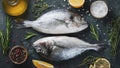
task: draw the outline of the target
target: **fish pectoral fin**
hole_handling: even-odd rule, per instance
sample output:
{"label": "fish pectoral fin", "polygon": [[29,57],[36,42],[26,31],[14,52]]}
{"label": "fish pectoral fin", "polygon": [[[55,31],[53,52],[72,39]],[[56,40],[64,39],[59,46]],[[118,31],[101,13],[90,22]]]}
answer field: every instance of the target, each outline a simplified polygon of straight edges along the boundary
{"label": "fish pectoral fin", "polygon": [[61,23],[65,24],[66,26],[67,27],[68,27],[68,23],[65,22],[65,20],[55,19],[56,20],[60,22]]}
{"label": "fish pectoral fin", "polygon": [[61,48],[67,48],[62,45],[57,45],[57,43],[53,40],[55,46]]}

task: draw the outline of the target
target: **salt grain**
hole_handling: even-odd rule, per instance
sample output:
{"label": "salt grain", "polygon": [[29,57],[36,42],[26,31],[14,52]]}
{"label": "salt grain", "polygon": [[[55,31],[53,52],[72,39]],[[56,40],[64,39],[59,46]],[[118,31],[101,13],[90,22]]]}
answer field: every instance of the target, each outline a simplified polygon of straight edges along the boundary
{"label": "salt grain", "polygon": [[62,6],[65,7],[65,5]]}
{"label": "salt grain", "polygon": [[56,7],[54,4],[53,7]]}
{"label": "salt grain", "polygon": [[63,0],[65,1],[67,0]]}
{"label": "salt grain", "polygon": [[90,11],[86,11],[86,14],[90,13],[88,12]]}
{"label": "salt grain", "polygon": [[107,41],[107,39],[104,39],[104,41]]}
{"label": "salt grain", "polygon": [[83,16],[83,14],[80,15]]}
{"label": "salt grain", "polygon": [[101,28],[97,27],[98,30],[101,30],[99,29]]}
{"label": "salt grain", "polygon": [[88,15],[89,16],[91,16],[90,12]]}
{"label": "salt grain", "polygon": [[77,10],[80,11],[80,10],[81,9]]}
{"label": "salt grain", "polygon": [[81,10],[84,11],[84,9]]}
{"label": "salt grain", "polygon": [[100,25],[97,24],[96,26],[98,27]]}
{"label": "salt grain", "polygon": [[106,33],[103,33],[103,35],[106,35]]}

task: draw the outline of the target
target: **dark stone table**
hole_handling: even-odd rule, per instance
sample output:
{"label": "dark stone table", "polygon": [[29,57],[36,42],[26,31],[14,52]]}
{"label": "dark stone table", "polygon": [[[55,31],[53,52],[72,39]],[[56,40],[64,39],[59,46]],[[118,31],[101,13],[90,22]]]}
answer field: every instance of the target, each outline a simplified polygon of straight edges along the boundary
{"label": "dark stone table", "polygon": [[[12,27],[11,36],[11,43],[10,48],[14,46],[15,45],[19,45],[23,46],[28,49],[28,55],[29,55],[27,60],[24,64],[18,65],[13,64],[9,59],[8,56],[3,55],[1,49],[0,50],[0,68],[35,68],[33,64],[32,63],[32,59],[36,59],[48,62],[54,65],[55,67],[56,68],[88,68],[88,65],[83,66],[79,66],[79,65],[85,57],[89,56],[90,55],[101,57],[104,57],[108,59],[111,63],[112,68],[120,68],[120,45],[118,46],[117,55],[116,57],[112,57],[110,54],[110,48],[109,48],[104,51],[99,52],[91,51],[87,51],[81,55],[78,56],[72,59],[66,61],[58,62],[50,61],[42,57],[38,54],[36,53],[32,47],[32,43],[36,40],[40,38],[49,36],[53,36],[55,35],[51,35],[40,33],[39,33],[30,28],[26,29],[17,29],[13,27],[15,26],[17,24],[14,22],[12,22],[13,28]],[[106,32],[107,34],[107,25],[109,25],[110,21],[115,18],[119,16],[120,16],[120,0],[104,0],[107,4],[109,8],[109,12],[107,16],[105,18],[101,19],[97,19],[90,15],[92,14],[85,12],[89,11],[91,3],[97,0],[86,0],[84,7],[79,9],[75,9],[69,6],[67,0],[46,0],[47,3],[53,7],[49,9],[42,13],[44,13],[48,11],[53,9],[57,9],[61,8],[68,9],[79,14],[80,15],[90,24],[98,25],[97,29],[98,29],[100,36],[100,42],[108,42],[108,38]],[[81,32],[71,34],[67,34],[65,35],[69,36],[77,37],[91,43],[99,43],[94,39],[92,38],[90,33],[90,29],[89,28]],[[5,21],[6,15],[3,10],[2,4],[2,0],[0,0],[0,29],[5,30]],[[22,18],[31,20],[35,20],[34,19],[32,15],[32,11],[31,13],[33,2],[35,0],[29,0],[29,7]],[[31,31],[37,34],[39,34],[38,35],[28,40],[25,40],[24,38],[27,31]]]}

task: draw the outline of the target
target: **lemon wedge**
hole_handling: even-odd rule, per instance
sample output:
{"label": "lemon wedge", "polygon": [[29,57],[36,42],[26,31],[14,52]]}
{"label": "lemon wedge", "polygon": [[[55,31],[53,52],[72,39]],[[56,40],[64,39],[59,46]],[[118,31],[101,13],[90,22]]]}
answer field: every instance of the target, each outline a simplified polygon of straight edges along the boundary
{"label": "lemon wedge", "polygon": [[53,65],[43,61],[36,60],[32,60],[33,64],[38,68],[54,68],[54,66]]}

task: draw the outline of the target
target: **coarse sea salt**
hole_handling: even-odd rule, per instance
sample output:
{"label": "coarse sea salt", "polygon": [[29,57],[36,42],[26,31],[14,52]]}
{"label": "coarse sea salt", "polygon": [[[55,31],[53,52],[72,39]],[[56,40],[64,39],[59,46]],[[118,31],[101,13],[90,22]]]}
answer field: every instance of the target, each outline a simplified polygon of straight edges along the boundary
{"label": "coarse sea salt", "polygon": [[96,18],[102,18],[106,16],[108,12],[108,8],[107,4],[103,1],[96,1],[92,3],[90,7],[90,11],[92,15]]}

